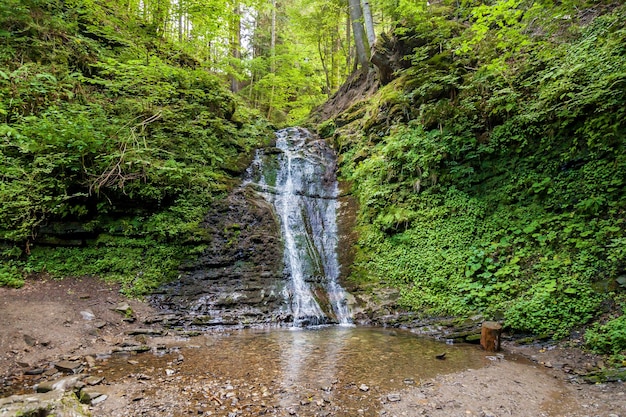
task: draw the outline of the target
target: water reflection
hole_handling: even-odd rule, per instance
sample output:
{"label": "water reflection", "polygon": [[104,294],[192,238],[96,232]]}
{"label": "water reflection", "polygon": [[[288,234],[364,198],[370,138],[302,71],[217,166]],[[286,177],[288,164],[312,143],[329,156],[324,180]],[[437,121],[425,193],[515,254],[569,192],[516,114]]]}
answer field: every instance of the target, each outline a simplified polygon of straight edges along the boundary
{"label": "water reflection", "polygon": [[[381,400],[388,394],[438,375],[486,365],[485,353],[475,346],[451,345],[417,337],[408,331],[346,327],[323,327],[315,329],[284,329],[239,331],[231,333],[212,333],[178,344],[185,360],[178,364],[173,360],[178,354],[161,356],[141,355],[132,367],[123,360],[112,359],[103,375],[110,381],[123,380],[125,374],[142,372],[158,380],[168,368],[176,372],[167,380],[166,389],[176,392],[197,392],[201,407],[213,407],[212,415],[226,415],[233,410],[240,410],[245,415],[257,415],[262,412],[277,415],[313,416],[318,415],[349,416],[361,415],[376,416],[381,407]],[[435,356],[445,352],[446,360],[437,360]],[[207,398],[219,398],[207,405]],[[180,415],[186,415],[182,409]],[[160,389],[163,396],[163,385]]]}
{"label": "water reflection", "polygon": [[[452,372],[462,369],[481,366],[484,362],[484,354],[474,346],[458,345],[447,345],[443,343],[417,337],[408,331],[362,328],[331,327],[327,328],[285,331],[281,330],[271,332],[268,336],[274,339],[281,350],[281,365],[282,379],[289,384],[304,385],[316,384],[319,388],[338,381],[351,384],[397,388],[402,386],[404,380],[416,380],[430,378],[442,373]],[[436,355],[446,352],[446,360],[436,360]]]}
{"label": "water reflection", "polygon": [[281,405],[286,408],[297,402],[300,391],[308,389],[318,389],[329,393],[333,391],[333,386],[339,383],[338,373],[339,375],[342,354],[346,349],[352,329],[340,328],[300,329],[293,329],[288,332],[275,332],[276,336],[282,338],[280,345],[282,350],[281,356],[282,382],[283,387],[288,394],[280,399]]}

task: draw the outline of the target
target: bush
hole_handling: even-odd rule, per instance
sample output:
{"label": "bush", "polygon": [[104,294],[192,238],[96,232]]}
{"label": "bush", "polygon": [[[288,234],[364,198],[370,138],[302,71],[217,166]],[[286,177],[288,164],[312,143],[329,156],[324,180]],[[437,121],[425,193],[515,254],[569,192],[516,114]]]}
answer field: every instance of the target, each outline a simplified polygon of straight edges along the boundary
{"label": "bush", "polygon": [[593,350],[598,353],[605,354],[620,355],[626,355],[626,315],[622,315],[612,319],[602,325],[596,324],[590,328],[585,333],[585,340],[587,345]]}

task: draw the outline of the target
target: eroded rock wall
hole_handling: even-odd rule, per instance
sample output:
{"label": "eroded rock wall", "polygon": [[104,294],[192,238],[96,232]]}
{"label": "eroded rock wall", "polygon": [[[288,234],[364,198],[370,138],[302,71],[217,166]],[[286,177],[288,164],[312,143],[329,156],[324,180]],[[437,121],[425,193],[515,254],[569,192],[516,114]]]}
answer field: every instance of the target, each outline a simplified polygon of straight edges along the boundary
{"label": "eroded rock wall", "polygon": [[174,312],[166,319],[172,324],[203,327],[208,326],[240,326],[279,323],[287,320],[288,311],[282,292],[286,283],[283,261],[283,246],[280,238],[278,224],[270,204],[247,186],[234,191],[226,198],[215,205],[205,218],[204,225],[210,238],[208,247],[196,260],[182,267],[180,280],[162,287],[151,300],[165,311]]}

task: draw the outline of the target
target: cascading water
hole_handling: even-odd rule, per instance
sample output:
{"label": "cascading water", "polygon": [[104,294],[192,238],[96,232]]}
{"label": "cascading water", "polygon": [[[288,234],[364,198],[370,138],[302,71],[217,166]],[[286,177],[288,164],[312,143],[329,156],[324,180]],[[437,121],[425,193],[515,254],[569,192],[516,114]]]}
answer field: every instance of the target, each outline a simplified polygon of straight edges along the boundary
{"label": "cascading water", "polygon": [[335,176],[335,155],[323,140],[314,140],[309,132],[300,128],[288,128],[277,132],[276,148],[281,152],[258,151],[254,162],[248,171],[247,184],[253,185],[274,208],[280,222],[284,247],[285,272],[290,276],[289,284],[285,289],[284,296],[289,302],[295,326],[323,324],[336,321],[341,324],[350,324],[350,317],[344,291],[338,283],[339,269],[337,254],[337,226],[336,221],[338,186]]}

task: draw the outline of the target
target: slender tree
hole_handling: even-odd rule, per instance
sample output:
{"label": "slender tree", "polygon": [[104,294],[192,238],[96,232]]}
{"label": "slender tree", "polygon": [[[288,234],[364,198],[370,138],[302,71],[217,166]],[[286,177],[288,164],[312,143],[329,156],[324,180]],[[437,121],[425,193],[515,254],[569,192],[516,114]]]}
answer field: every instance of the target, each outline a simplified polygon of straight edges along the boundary
{"label": "slender tree", "polygon": [[360,0],[349,0],[349,6],[350,16],[352,24],[352,28],[356,50],[356,55],[357,61],[361,69],[367,68],[369,64],[369,58],[370,54],[369,47],[369,43],[363,25],[363,14]]}
{"label": "slender tree", "polygon": [[361,5],[363,14],[365,29],[370,48],[373,47],[376,39],[372,14],[369,2],[369,0],[361,0]]}
{"label": "slender tree", "polygon": [[[241,58],[241,7],[239,1],[235,0],[233,6],[233,14],[231,19],[230,34],[230,40],[231,56],[234,62],[238,62]],[[240,83],[237,75],[233,73],[230,75],[231,91],[237,93],[240,89]]]}

